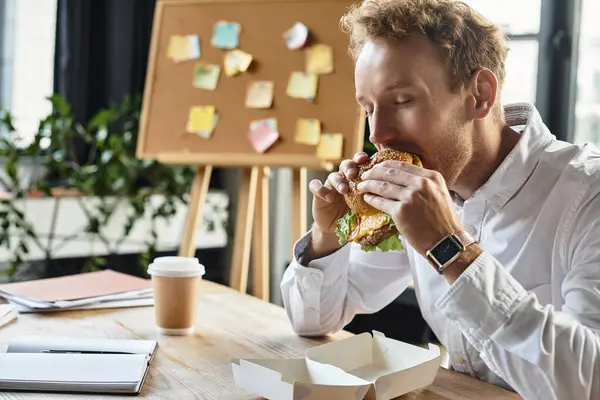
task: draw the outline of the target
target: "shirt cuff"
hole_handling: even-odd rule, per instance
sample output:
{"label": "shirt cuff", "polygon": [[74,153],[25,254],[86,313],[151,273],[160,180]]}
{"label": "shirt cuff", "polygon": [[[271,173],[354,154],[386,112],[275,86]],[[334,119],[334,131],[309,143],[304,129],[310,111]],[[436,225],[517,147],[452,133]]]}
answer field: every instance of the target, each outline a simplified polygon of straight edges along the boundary
{"label": "shirt cuff", "polygon": [[350,245],[343,245],[339,250],[327,256],[310,261],[307,266],[303,263],[303,257],[307,248],[310,244],[312,237],[312,230],[309,230],[306,234],[301,237],[294,245],[293,251],[294,261],[296,268],[296,273],[302,274],[304,272],[308,273],[316,271],[322,275],[324,285],[329,285],[333,283],[341,277],[346,274],[349,266]]}
{"label": "shirt cuff", "polygon": [[511,317],[515,310],[527,295],[526,291],[497,260],[488,253],[483,252],[460,276],[450,287],[444,295],[436,302],[435,307],[442,312],[450,319],[457,321],[459,325],[486,337],[490,336],[506,321]]}

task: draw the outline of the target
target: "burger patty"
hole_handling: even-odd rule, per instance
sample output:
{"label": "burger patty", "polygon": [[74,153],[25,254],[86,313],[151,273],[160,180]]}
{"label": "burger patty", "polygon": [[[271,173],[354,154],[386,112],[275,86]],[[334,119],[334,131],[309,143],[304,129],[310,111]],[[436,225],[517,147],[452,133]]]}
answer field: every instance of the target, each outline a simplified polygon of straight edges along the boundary
{"label": "burger patty", "polygon": [[355,240],[355,242],[362,246],[369,248],[374,247],[393,236],[394,235],[398,235],[399,233],[397,229],[394,225],[388,224],[368,235]]}

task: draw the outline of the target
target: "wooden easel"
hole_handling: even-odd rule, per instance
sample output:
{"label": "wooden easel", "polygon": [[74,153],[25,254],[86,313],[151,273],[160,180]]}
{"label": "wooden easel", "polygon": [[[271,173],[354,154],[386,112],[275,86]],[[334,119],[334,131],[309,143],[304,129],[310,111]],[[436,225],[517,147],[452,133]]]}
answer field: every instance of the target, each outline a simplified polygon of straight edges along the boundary
{"label": "wooden easel", "polygon": [[[255,166],[242,169],[242,173],[238,201],[232,262],[230,273],[230,286],[239,292],[246,293],[251,255],[253,262],[253,280],[252,285],[253,295],[265,301],[269,301],[270,283],[270,272],[269,191],[270,168]],[[198,166],[190,193],[188,214],[186,220],[182,241],[179,251],[180,256],[192,257],[195,253],[195,234],[201,217],[208,192],[212,170],[212,166]],[[291,223],[292,244],[306,231],[307,189],[307,168],[293,169],[293,191],[290,217]]]}
{"label": "wooden easel", "polygon": [[[269,188],[270,168],[254,166],[242,169],[242,173],[239,193],[232,262],[230,273],[230,286],[245,294],[247,287],[250,261],[250,255],[253,254],[253,294],[264,300],[269,301],[269,277],[270,271],[269,248]],[[203,210],[209,188],[212,166],[198,166],[192,185],[183,236],[179,251],[180,256],[193,257],[196,249],[195,235]]]}

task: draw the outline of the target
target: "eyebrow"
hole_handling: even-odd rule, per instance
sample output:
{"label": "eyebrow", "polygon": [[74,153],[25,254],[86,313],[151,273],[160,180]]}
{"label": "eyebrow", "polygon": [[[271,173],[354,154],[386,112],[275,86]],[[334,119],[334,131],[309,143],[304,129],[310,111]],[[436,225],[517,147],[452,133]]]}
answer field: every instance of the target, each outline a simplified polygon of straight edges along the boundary
{"label": "eyebrow", "polygon": [[[398,81],[389,85],[384,88],[385,91],[391,91],[403,89],[413,86],[410,82],[406,81]],[[364,101],[364,96],[357,96],[356,98],[359,103],[361,103],[363,99]]]}
{"label": "eyebrow", "polygon": [[396,90],[406,88],[412,86],[412,85],[410,82],[406,81],[397,81],[385,87],[385,90],[388,91]]}

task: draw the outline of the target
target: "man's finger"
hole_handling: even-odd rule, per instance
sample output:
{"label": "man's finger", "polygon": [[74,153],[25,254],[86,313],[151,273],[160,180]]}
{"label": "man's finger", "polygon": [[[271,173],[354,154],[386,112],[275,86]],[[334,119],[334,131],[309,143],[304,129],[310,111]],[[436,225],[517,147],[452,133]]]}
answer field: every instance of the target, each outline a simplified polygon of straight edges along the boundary
{"label": "man's finger", "polygon": [[331,202],[335,199],[335,195],[334,190],[324,185],[317,179],[312,179],[309,184],[309,189],[314,196],[319,198],[327,202]]}
{"label": "man's finger", "polygon": [[348,179],[353,179],[357,176],[358,170],[357,164],[354,161],[350,160],[345,160],[340,163],[339,173],[340,172],[345,175]]}
{"label": "man's finger", "polygon": [[369,157],[367,153],[363,152],[357,152],[353,157],[353,161],[357,164],[362,164],[366,163],[369,159]]}
{"label": "man's finger", "polygon": [[327,182],[331,187],[339,192],[339,193],[344,194],[348,193],[349,187],[347,181],[344,177],[341,172],[331,172],[328,177]]}
{"label": "man's finger", "polygon": [[363,182],[371,180],[387,182],[400,186],[407,187],[415,183],[415,179],[423,179],[419,176],[416,176],[408,172],[398,168],[393,168],[382,166],[383,163],[375,166],[361,175]]}
{"label": "man's finger", "polygon": [[430,177],[433,172],[424,168],[420,167],[416,165],[401,161],[391,160],[386,160],[376,165],[380,167],[397,169],[416,175],[426,177]]}
{"label": "man's finger", "polygon": [[382,197],[374,194],[369,193],[364,195],[365,202],[369,204],[375,208],[391,216],[393,216],[398,208],[399,203],[398,201]]}
{"label": "man's finger", "polygon": [[377,195],[386,198],[399,201],[403,199],[406,188],[387,181],[369,179],[371,180],[360,182],[357,186],[358,190],[362,193],[368,193]]}

